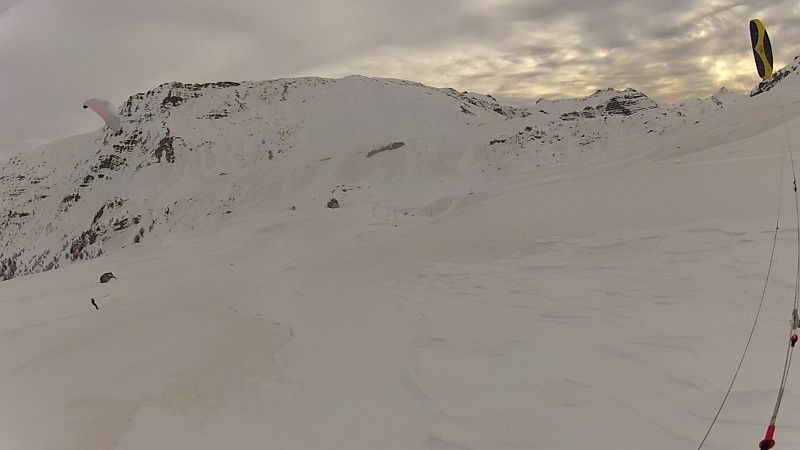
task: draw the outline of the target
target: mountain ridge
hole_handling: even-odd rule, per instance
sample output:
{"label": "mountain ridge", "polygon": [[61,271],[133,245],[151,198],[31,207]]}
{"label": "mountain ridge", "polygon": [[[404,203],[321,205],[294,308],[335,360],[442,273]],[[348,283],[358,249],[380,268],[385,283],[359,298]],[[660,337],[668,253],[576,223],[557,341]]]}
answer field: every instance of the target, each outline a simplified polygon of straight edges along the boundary
{"label": "mountain ridge", "polygon": [[30,154],[16,156],[0,167],[0,280],[56,268],[66,263],[92,258],[170,232],[218,225],[228,217],[268,210],[275,214],[298,207],[308,210],[323,206],[334,195],[362,214],[385,210],[416,218],[416,211],[441,211],[442,201],[491,187],[499,178],[525,171],[547,172],[581,160],[583,152],[601,152],[619,145],[618,140],[660,134],[687,122],[680,107],[662,107],[638,90],[605,89],[579,100],[541,101],[522,107],[503,105],[490,96],[428,86],[413,81],[353,76],[337,79],[310,77],[259,81],[199,83],[167,82],[149,91],[132,95],[119,109],[122,125],[120,133],[106,129],[53,142]]}

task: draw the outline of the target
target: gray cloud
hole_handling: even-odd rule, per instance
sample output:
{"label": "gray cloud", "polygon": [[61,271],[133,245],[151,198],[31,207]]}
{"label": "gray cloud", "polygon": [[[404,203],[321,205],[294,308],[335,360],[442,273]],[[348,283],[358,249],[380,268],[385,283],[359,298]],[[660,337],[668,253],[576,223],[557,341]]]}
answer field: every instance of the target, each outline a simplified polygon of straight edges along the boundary
{"label": "gray cloud", "polygon": [[707,96],[722,85],[745,89],[756,83],[746,24],[751,17],[761,17],[770,31],[778,67],[800,54],[800,30],[796,25],[800,8],[787,0],[763,1],[757,7],[735,0],[655,0],[646,2],[630,0],[343,0],[248,1],[234,0],[0,0],[0,155],[0,160],[50,139],[99,128],[98,120],[79,108],[85,98],[104,97],[119,104],[129,96],[168,81],[254,80],[303,75],[340,76],[353,73],[407,79],[517,99],[589,95],[595,88],[634,87],[661,101],[678,101],[688,97]]}
{"label": "gray cloud", "polygon": [[12,7],[16,4],[20,2],[22,0],[0,0],[0,16],[1,16]]}

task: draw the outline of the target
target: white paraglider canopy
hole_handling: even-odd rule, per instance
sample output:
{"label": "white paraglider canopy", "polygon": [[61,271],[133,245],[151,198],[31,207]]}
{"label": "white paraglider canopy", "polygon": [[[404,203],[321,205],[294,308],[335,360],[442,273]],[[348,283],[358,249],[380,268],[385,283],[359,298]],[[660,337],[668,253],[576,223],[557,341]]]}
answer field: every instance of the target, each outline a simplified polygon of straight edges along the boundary
{"label": "white paraglider canopy", "polygon": [[94,98],[88,100],[83,103],[83,109],[90,108],[102,118],[109,127],[115,131],[121,131],[121,126],[120,119],[115,110],[114,106],[109,101],[101,99]]}

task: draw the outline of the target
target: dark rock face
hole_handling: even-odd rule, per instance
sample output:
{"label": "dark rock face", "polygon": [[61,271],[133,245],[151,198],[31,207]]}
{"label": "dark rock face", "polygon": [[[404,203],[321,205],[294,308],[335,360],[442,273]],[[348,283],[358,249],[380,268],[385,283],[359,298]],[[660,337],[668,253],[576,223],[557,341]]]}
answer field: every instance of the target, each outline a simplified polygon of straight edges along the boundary
{"label": "dark rock face", "polygon": [[62,199],[62,203],[76,202],[76,201],[80,200],[81,197],[79,193],[73,193],[75,194],[70,194],[66,196]]}
{"label": "dark rock face", "polygon": [[172,136],[168,136],[161,139],[158,146],[155,150],[155,155],[159,164],[162,160],[162,154],[168,163],[175,163],[175,151],[173,145],[176,138]]}
{"label": "dark rock face", "polygon": [[404,142],[395,142],[390,144],[389,144],[378,149],[372,150],[367,153],[366,157],[368,158],[382,152],[398,149],[406,145]]}
{"label": "dark rock face", "polygon": [[241,83],[228,81],[222,81],[224,82],[204,83],[184,83],[176,82],[172,83],[175,88],[181,88],[192,91],[197,91],[208,88],[223,88],[239,86],[241,85]]}
{"label": "dark rock face", "polygon": [[106,272],[100,276],[100,283],[106,283],[110,281],[112,279],[116,279],[116,278],[112,272]]}
{"label": "dark rock face", "polygon": [[1,260],[0,261],[0,281],[10,280],[16,276],[18,268],[16,263],[17,259],[21,256],[21,252],[17,252]]}
{"label": "dark rock face", "polygon": [[632,97],[627,96],[623,98],[617,97],[610,99],[603,109],[610,115],[622,115],[627,116],[631,115],[633,111],[641,108],[636,108],[636,98],[645,97],[637,92],[638,96]]}
{"label": "dark rock face", "polygon": [[165,97],[162,103],[163,107],[168,105],[173,107],[178,106],[183,102],[183,98],[174,95],[170,95],[170,96]]}
{"label": "dark rock face", "polygon": [[125,159],[113,154],[109,154],[111,155],[106,155],[100,158],[99,163],[100,164],[93,168],[93,170],[96,171],[101,169],[116,170],[126,164]]}
{"label": "dark rock face", "polygon": [[[595,118],[603,116],[611,116],[615,115],[628,116],[644,110],[653,109],[658,107],[656,103],[648,97],[640,92],[630,89],[621,92],[617,91],[606,102],[598,104],[595,106],[587,106],[582,110],[561,114],[561,120],[575,120],[579,118]],[[597,91],[592,97],[597,96],[604,91]]]}
{"label": "dark rock face", "polygon": [[333,198],[327,203],[327,207],[332,209],[339,208],[340,206],[338,201],[334,198]]}
{"label": "dark rock face", "polygon": [[224,118],[229,116],[230,112],[226,109],[222,109],[222,110],[214,112],[211,112],[205,115],[197,117],[200,119],[219,119]]}
{"label": "dark rock face", "polygon": [[68,256],[69,260],[73,261],[86,259],[90,259],[98,255],[100,253],[92,253],[86,250],[88,247],[96,242],[98,235],[95,229],[89,228],[91,229],[85,231],[79,236],[73,239],[70,244]]}

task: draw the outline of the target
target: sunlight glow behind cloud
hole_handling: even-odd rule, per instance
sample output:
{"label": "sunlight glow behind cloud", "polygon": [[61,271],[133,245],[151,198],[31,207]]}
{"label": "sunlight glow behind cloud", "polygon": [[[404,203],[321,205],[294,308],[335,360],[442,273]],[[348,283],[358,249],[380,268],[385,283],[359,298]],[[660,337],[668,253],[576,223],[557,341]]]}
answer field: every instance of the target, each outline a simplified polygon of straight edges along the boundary
{"label": "sunlight glow behind cloud", "polygon": [[168,81],[198,82],[228,80],[258,80],[292,76],[342,76],[356,73],[371,76],[408,79],[435,86],[486,93],[505,98],[527,99],[584,96],[601,87],[637,88],[658,101],[673,102],[710,95],[721,86],[748,91],[756,82],[746,22],[759,16],[769,28],[778,69],[800,54],[800,8],[791,1],[764,1],[755,6],[732,0],[656,0],[648,2],[629,0],[595,0],[589,9],[584,0],[343,0],[334,3],[323,0],[270,1],[164,0],[0,0],[0,143],[0,159],[32,148],[33,143],[96,129],[97,123],[79,108],[85,98],[103,97],[119,104],[129,96]]}

